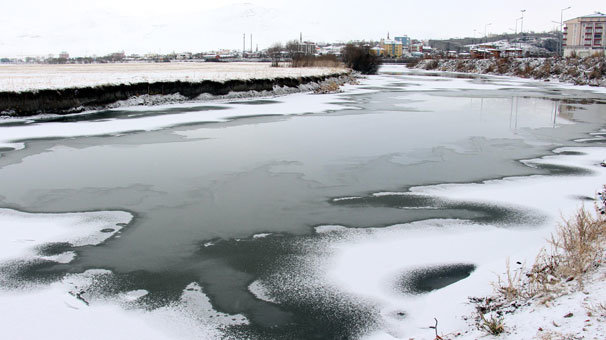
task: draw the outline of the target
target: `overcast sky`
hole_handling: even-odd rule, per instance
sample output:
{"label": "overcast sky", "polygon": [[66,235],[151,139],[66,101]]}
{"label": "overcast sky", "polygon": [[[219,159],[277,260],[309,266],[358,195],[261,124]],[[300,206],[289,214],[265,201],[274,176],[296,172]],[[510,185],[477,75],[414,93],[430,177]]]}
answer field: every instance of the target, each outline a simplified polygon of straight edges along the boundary
{"label": "overcast sky", "polygon": [[320,42],[359,40],[377,40],[388,35],[406,35],[418,39],[483,36],[486,27],[488,33],[514,32],[520,10],[524,9],[524,30],[543,31],[559,27],[561,9],[571,6],[564,14],[564,20],[598,11],[606,12],[606,0],[511,0],[507,1],[475,0],[444,1],[440,0],[305,0],[301,1],[265,0],[234,1],[230,0],[115,0],[93,1],[71,0],[18,0],[4,1],[0,15],[0,57],[57,54],[65,49],[71,56],[102,55],[123,49],[127,54],[152,52],[159,53],[187,51],[196,52],[220,49],[242,49],[242,34],[247,33],[247,50],[250,46],[250,34],[253,34],[253,46],[263,49],[275,42],[297,39],[302,31],[304,39]]}

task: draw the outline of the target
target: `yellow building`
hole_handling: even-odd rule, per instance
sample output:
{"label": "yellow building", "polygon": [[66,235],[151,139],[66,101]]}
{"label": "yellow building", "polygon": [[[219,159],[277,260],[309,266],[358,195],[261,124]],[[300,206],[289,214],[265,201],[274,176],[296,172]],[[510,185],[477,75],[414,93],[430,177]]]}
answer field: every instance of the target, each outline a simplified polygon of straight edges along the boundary
{"label": "yellow building", "polygon": [[386,40],[381,40],[381,47],[383,50],[383,56],[388,57],[393,57],[398,58],[402,57],[403,53],[403,47],[402,42],[388,39]]}

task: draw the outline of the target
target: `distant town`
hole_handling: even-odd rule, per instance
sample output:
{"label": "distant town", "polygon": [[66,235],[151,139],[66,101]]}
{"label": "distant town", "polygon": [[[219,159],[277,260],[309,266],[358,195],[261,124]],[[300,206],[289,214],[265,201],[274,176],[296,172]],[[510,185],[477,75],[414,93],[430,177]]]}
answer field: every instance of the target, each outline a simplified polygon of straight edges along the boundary
{"label": "distant town", "polygon": [[102,56],[71,57],[68,51],[61,52],[57,55],[37,56],[14,58],[0,58],[0,63],[11,63],[20,64],[27,63],[72,64],[131,62],[218,62],[238,61],[267,62],[279,60],[286,61],[296,55],[331,55],[340,56],[343,48],[348,44],[365,46],[369,52],[382,58],[383,62],[403,62],[410,60],[425,58],[466,58],[521,57],[580,56],[588,56],[598,53],[604,54],[606,50],[606,40],[603,36],[606,25],[606,13],[596,13],[568,20],[563,23],[561,30],[541,33],[529,32],[517,32],[517,26],[514,33],[496,34],[487,34],[485,29],[484,36],[441,40],[418,40],[403,34],[387,34],[375,41],[353,41],[346,43],[320,43],[304,40],[302,34],[296,39],[283,44],[277,43],[260,51],[257,45],[253,50],[253,40],[244,33],[242,50],[222,49],[214,51],[196,52],[175,52],[167,54],[129,54],[124,51],[119,51]]}

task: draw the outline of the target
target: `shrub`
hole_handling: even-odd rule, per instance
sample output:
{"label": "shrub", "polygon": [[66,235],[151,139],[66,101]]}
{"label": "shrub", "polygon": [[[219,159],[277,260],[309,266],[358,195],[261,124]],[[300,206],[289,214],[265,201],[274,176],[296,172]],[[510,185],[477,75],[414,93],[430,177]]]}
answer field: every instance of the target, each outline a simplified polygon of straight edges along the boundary
{"label": "shrub", "polygon": [[[551,238],[549,242],[552,247],[548,250],[544,249],[538,254],[532,267],[525,273],[522,267],[512,273],[507,261],[506,281],[499,279],[496,288],[498,294],[507,301],[519,299],[529,299],[540,295],[544,303],[548,301],[563,290],[563,285],[567,282],[576,281],[579,289],[583,289],[583,279],[586,274],[599,263],[603,256],[606,245],[606,216],[603,212],[606,208],[595,205],[595,212],[591,212],[583,208],[579,209],[573,218],[563,221]],[[606,189],[600,193],[602,206],[606,200]]]}
{"label": "shrub", "polygon": [[485,315],[480,313],[481,322],[480,324],[480,328],[485,331],[491,335],[497,336],[504,332],[504,327],[503,318],[495,315],[491,313],[490,319],[486,319]]}
{"label": "shrub", "polygon": [[544,78],[548,78],[551,74],[551,63],[549,60],[545,60],[544,64],[540,67],[535,69],[533,73],[534,78],[538,78],[539,79]]}
{"label": "shrub", "polygon": [[292,57],[291,67],[337,67],[341,66],[341,64],[335,55],[328,55],[316,56],[310,55],[298,54]]}
{"label": "shrub", "polygon": [[439,65],[439,61],[437,59],[433,59],[431,60],[425,64],[425,69],[428,70],[433,70],[437,69]]}
{"label": "shrub", "polygon": [[457,60],[455,67],[455,71],[460,72],[464,72],[466,70],[466,66],[464,61],[460,60]]}
{"label": "shrub", "polygon": [[498,58],[496,62],[497,67],[496,70],[499,74],[504,74],[508,72],[509,68],[509,66],[511,62],[510,58]]}
{"label": "shrub", "polygon": [[343,61],[346,66],[362,73],[363,74],[377,74],[381,61],[379,57],[375,55],[370,53],[370,49],[365,46],[357,46],[352,44],[348,44],[342,49]]}

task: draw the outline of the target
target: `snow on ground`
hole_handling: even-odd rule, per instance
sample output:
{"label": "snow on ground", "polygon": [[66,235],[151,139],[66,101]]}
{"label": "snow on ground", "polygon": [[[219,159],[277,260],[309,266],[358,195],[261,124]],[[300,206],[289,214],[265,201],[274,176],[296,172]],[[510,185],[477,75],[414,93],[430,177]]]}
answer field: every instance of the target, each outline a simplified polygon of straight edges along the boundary
{"label": "snow on ground", "polygon": [[25,65],[13,64],[0,64],[0,91],[12,91],[17,92],[34,90],[88,87],[109,84],[113,85],[146,82],[177,81],[196,82],[205,80],[220,81],[243,79],[270,79],[284,77],[295,77],[320,76],[338,73],[344,73],[348,70],[341,68],[306,68],[272,67],[270,63],[114,63],[110,64],[71,64],[63,65],[29,64]]}
{"label": "snow on ground", "polygon": [[[185,288],[179,301],[171,305],[150,311],[121,305],[119,300],[85,300],[77,297],[79,292],[88,288],[94,280],[111,275],[111,272],[102,270],[89,270],[83,273],[66,275],[62,280],[44,288],[25,291],[0,292],[0,314],[2,318],[2,337],[6,339],[40,339],[55,338],[79,340],[84,339],[122,339],[126,340],[135,339],[157,340],[180,339],[216,339],[221,338],[220,328],[226,325],[245,324],[249,322],[242,316],[219,313],[213,310],[210,302],[197,283],[192,283]],[[137,292],[127,296],[127,303],[139,297],[143,293]]]}
{"label": "snow on ground", "polygon": [[[136,308],[128,308],[130,304],[149,293],[144,290],[134,290],[112,297],[99,298],[87,292],[105,277],[111,277],[112,271],[95,269],[78,274],[67,274],[62,279],[47,286],[28,286],[21,289],[8,289],[0,286],[0,314],[2,322],[1,337],[7,339],[41,339],[45,338],[82,339],[216,339],[221,337],[220,328],[226,325],[245,324],[249,322],[242,315],[229,315],[214,311],[210,302],[196,282],[185,287],[180,300],[168,306],[149,311]],[[37,254],[38,247],[55,242],[67,242],[73,246],[98,245],[117,232],[132,219],[131,213],[116,211],[55,214],[42,214],[26,213],[8,209],[0,209],[0,263],[5,265],[15,261],[30,261],[39,259],[54,260]]]}
{"label": "snow on ground", "polygon": [[[480,90],[503,89],[527,89],[539,86],[549,90],[559,89],[564,90],[585,91],[597,94],[606,94],[606,88],[587,85],[576,85],[572,83],[562,82],[551,77],[548,82],[541,80],[504,75],[467,73],[463,72],[414,69],[409,69],[404,65],[391,64],[393,65],[382,65],[380,71],[382,73],[402,73],[406,72],[409,77],[425,76],[430,75],[432,76],[428,83],[424,85],[423,89],[438,90],[450,89],[455,90],[472,90],[476,89]],[[490,79],[490,83],[480,82],[476,79]],[[404,87],[403,90],[415,90],[415,87]],[[442,76],[434,76],[437,74],[442,74]]]}
{"label": "snow on ground", "polygon": [[[468,297],[492,295],[492,284],[505,269],[505,259],[510,258],[513,264],[517,261],[530,264],[562,216],[571,216],[582,204],[578,197],[593,197],[601,184],[606,183],[606,169],[599,166],[606,154],[603,148],[565,148],[557,151],[580,151],[585,155],[561,155],[545,157],[532,162],[566,165],[590,169],[594,174],[587,176],[542,176],[516,177],[490,181],[479,184],[457,184],[412,188],[413,193],[469,202],[491,203],[524,209],[532,209],[549,217],[536,225],[501,226],[497,225],[479,225],[459,220],[432,220],[375,229],[370,233],[331,227],[330,229],[341,234],[331,246],[333,252],[326,279],[338,286],[340,290],[377,303],[381,311],[383,330],[375,333],[368,334],[368,339],[392,339],[397,338],[434,339],[434,317],[439,320],[439,331],[444,334],[463,333],[463,339],[475,339],[483,334],[475,332],[465,335],[471,321],[464,320],[464,316],[472,317],[475,308],[467,302]],[[403,294],[397,287],[398,278],[404,273],[425,266],[460,265],[476,265],[475,271],[467,278],[444,288],[424,294]],[[537,331],[525,329],[520,325],[517,331],[521,338],[529,338]],[[541,314],[530,313],[527,317],[539,321]],[[562,310],[568,308],[564,297]],[[529,321],[528,326],[537,325]]]}
{"label": "snow on ground", "polygon": [[[583,290],[556,299],[549,307],[542,305],[523,306],[514,313],[505,317],[504,326],[507,332],[497,339],[512,340],[533,338],[538,339],[569,340],[583,339],[600,340],[604,339],[606,334],[606,283],[606,266],[601,266],[597,272],[593,273],[587,281]],[[482,334],[477,331],[468,335],[467,338],[477,338]]]}

